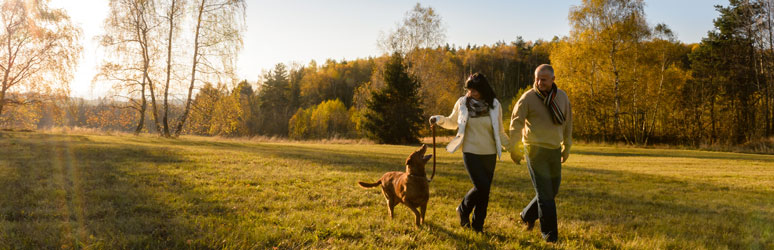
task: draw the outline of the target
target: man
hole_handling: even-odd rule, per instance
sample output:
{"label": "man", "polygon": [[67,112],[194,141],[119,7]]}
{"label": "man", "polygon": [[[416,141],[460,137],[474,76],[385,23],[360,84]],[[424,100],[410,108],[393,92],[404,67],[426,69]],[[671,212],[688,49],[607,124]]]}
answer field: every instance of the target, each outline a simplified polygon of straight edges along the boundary
{"label": "man", "polygon": [[517,142],[522,141],[524,145],[524,153],[533,184],[537,194],[519,215],[526,226],[527,230],[531,230],[536,220],[541,219],[541,231],[544,239],[548,242],[555,242],[558,237],[556,207],[554,199],[558,191],[561,178],[561,164],[568,160],[572,139],[572,116],[570,102],[565,92],[557,88],[554,82],[555,78],[553,68],[546,63],[537,67],[535,71],[535,81],[533,87],[521,96],[514,108],[511,119],[510,128],[510,138],[513,143],[510,151],[512,160],[517,163],[523,158],[518,149]]}

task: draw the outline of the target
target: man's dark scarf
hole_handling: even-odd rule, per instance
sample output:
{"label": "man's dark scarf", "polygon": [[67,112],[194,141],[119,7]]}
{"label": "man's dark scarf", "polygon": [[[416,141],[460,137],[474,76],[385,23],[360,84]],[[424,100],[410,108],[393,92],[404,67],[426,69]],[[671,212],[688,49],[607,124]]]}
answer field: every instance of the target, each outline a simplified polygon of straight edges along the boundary
{"label": "man's dark scarf", "polygon": [[554,124],[560,125],[564,123],[565,119],[564,115],[556,103],[555,98],[558,91],[556,84],[552,84],[551,90],[546,93],[541,92],[538,87],[536,82],[533,87],[535,92],[548,108],[551,114],[552,118]]}

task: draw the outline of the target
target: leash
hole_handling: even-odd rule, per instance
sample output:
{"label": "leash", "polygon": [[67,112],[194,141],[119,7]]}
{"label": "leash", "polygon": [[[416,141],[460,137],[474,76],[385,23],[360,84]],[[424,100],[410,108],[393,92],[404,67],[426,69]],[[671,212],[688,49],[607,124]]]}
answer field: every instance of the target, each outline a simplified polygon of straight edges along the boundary
{"label": "leash", "polygon": [[435,124],[431,124],[432,135],[433,149],[433,171],[431,176],[428,180],[428,183],[432,181],[434,178],[434,177],[436,170],[436,128]]}

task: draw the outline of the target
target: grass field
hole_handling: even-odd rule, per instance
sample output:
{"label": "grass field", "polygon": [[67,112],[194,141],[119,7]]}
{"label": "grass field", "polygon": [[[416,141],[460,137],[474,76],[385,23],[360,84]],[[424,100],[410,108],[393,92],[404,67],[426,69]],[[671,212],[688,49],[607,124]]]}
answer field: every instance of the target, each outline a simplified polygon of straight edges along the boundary
{"label": "grass field", "polygon": [[545,249],[774,249],[774,156],[695,151],[576,146],[573,154],[563,168],[563,182],[557,199],[560,236],[558,244],[543,244],[538,231],[525,232],[517,222],[519,211],[534,195],[526,167],[506,161],[498,162],[484,235],[457,226],[454,209],[471,184],[462,165],[461,155],[439,150],[437,179],[431,184],[431,195],[425,227],[413,227],[413,214],[404,205],[397,206],[395,220],[388,219],[385,202],[378,189],[362,189],[355,184],[357,180],[374,181],[387,171],[402,171],[405,158],[416,146],[272,143],[192,137],[173,140],[151,136],[105,135],[75,135],[36,133],[0,132],[0,249],[91,249],[172,248],[180,249],[395,248],[447,249],[452,248]]}

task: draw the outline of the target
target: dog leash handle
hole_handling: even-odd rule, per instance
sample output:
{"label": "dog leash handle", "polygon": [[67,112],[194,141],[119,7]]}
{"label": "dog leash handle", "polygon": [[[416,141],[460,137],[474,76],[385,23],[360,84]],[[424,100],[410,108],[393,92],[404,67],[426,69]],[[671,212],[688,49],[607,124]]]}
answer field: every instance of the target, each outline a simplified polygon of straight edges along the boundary
{"label": "dog leash handle", "polygon": [[431,176],[429,180],[428,178],[428,182],[431,182],[434,178],[434,177],[436,170],[436,134],[435,132],[436,128],[435,124],[431,124],[432,137],[433,149],[433,171]]}

